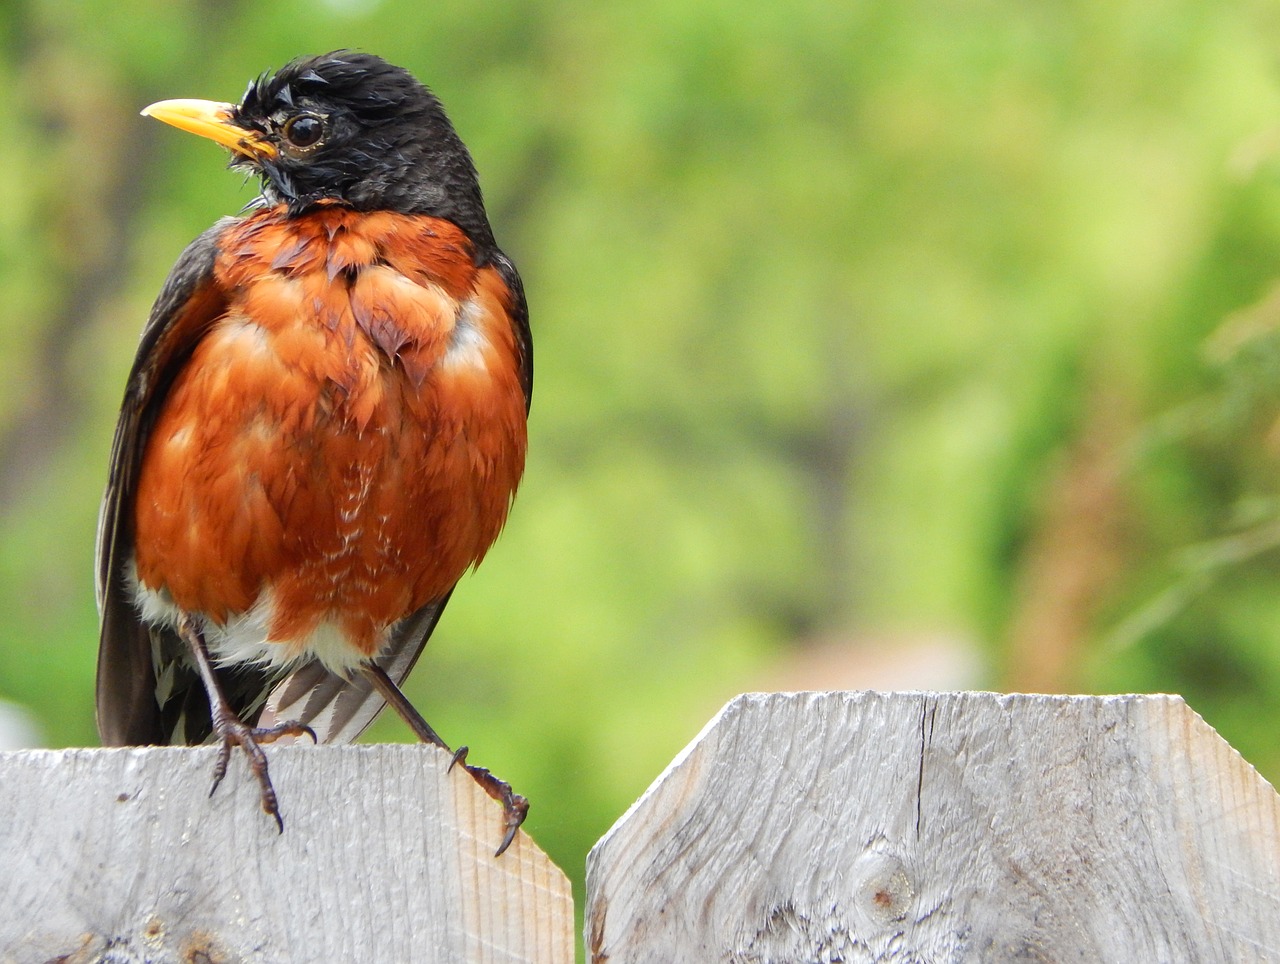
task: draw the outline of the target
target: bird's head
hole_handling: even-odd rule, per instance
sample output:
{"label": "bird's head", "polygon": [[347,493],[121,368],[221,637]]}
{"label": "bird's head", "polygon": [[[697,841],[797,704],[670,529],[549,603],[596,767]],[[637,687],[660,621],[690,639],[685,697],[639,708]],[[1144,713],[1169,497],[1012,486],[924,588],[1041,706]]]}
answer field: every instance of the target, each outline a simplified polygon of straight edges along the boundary
{"label": "bird's head", "polygon": [[457,223],[481,249],[493,245],[474,163],[435,95],[406,71],[370,54],[337,51],[323,55],[297,59],[273,74],[266,74],[250,83],[239,105],[195,100],[162,101],[145,109],[143,114],[216,141],[233,151],[230,167],[259,174],[265,204],[286,203],[292,213],[300,213],[320,202],[337,202],[362,211],[381,210],[437,216]]}

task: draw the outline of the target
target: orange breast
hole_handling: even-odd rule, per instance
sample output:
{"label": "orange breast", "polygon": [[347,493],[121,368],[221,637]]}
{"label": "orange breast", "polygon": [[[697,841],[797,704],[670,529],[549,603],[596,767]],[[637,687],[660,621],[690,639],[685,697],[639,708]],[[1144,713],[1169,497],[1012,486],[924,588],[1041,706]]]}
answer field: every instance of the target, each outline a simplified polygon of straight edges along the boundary
{"label": "orange breast", "polygon": [[444,594],[468,567],[478,562],[499,534],[523,469],[526,445],[525,406],[508,290],[493,268],[475,269],[466,237],[447,221],[382,213],[360,216],[340,208],[325,208],[292,220],[277,210],[262,212],[237,225],[222,243],[214,278],[228,296],[228,308],[199,343],[168,393],[144,451],[135,503],[136,568],[141,586],[165,593],[177,607],[221,625],[252,610],[269,590],[264,637],[297,656],[319,626],[336,627],[359,655],[374,653],[387,626]]}

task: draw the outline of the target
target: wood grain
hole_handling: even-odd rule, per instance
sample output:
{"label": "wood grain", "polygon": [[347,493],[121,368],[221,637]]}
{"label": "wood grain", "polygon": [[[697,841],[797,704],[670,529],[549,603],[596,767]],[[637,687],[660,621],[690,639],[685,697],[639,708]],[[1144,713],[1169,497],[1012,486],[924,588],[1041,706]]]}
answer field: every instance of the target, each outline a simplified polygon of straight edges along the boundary
{"label": "wood grain", "polygon": [[0,961],[7,962],[287,962],[572,962],[574,955],[573,910],[568,880],[522,832],[504,857],[491,856],[502,836],[501,810],[459,769],[446,773],[450,756],[428,745],[276,747],[267,750],[286,825],[283,835],[259,808],[258,790],[238,752],[218,793],[207,797],[216,752],[211,747],[0,752]]}
{"label": "wood grain", "polygon": [[746,695],[733,700],[596,846],[588,861],[587,953],[595,962],[763,962],[1280,961],[1280,796],[1177,696],[1057,697],[954,694],[799,693]]}

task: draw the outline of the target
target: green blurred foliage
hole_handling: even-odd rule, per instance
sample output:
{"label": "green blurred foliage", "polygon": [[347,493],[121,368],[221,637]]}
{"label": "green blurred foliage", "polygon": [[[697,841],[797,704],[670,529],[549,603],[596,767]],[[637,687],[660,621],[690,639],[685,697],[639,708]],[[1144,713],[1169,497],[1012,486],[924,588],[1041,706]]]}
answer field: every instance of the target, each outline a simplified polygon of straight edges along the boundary
{"label": "green blurred foliage", "polygon": [[[510,525],[482,568],[461,587],[408,690],[435,725],[534,800],[528,828],[578,882],[588,848],[728,696],[768,680],[814,637],[943,632],[982,647],[993,687],[1019,685],[1016,639],[1045,630],[1026,613],[1067,612],[1065,689],[1179,691],[1269,776],[1280,774],[1280,488],[1280,301],[1280,81],[1276,8],[1259,2],[932,0],[662,0],[623,4],[283,0],[279,3],[19,0],[0,8],[0,286],[0,613],[0,695],[31,708],[51,745],[91,743],[96,621],[90,572],[96,510],[119,393],[150,301],[185,242],[253,196],[208,145],[137,117],[143,104],[173,95],[235,99],[252,76],[302,53],[357,46],[409,67],[439,92],[479,163],[497,235],[526,278],[538,350],[530,465]],[[406,739],[402,725],[383,718],[371,738]],[[1067,573],[1085,589],[1049,608]],[[1104,479],[1073,502],[1073,479]]]}

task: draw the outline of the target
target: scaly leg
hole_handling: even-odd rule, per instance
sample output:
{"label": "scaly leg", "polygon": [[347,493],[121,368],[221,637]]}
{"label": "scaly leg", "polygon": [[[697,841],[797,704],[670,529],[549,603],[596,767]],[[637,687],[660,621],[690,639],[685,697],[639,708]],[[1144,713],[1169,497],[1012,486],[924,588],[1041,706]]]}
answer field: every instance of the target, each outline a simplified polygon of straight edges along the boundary
{"label": "scaly leg", "polygon": [[453,754],[450,769],[460,762],[486,793],[503,805],[505,834],[494,856],[501,856],[509,847],[527,815],[529,804],[525,797],[514,793],[510,785],[496,777],[487,769],[465,763],[468,749],[465,745],[454,752],[418,712],[381,667],[371,661],[361,664],[361,670],[381,696],[401,717],[422,742],[433,744]]}
{"label": "scaly leg", "polygon": [[310,727],[297,721],[288,721],[269,728],[254,728],[243,723],[232,709],[223,694],[204,640],[188,618],[184,618],[178,627],[179,634],[190,649],[209,700],[213,732],[221,744],[210,795],[214,793],[226,774],[232,747],[236,745],[241,747],[260,786],[262,810],[276,820],[279,831],[283,833],[283,821],[279,811],[278,800],[269,777],[267,759],[260,745],[273,742],[283,736],[309,735],[316,742],[316,735]]}

